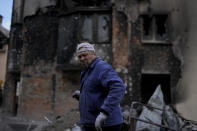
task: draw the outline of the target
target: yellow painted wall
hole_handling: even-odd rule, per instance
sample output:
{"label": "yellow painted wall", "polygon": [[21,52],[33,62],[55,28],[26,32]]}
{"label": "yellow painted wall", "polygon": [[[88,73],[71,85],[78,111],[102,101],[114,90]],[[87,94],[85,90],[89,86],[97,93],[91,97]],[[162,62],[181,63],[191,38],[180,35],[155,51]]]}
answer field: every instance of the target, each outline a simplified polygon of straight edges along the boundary
{"label": "yellow painted wall", "polygon": [[6,73],[6,69],[7,59],[8,45],[4,45],[3,49],[0,49],[0,80],[4,81],[3,82],[1,86],[3,87],[4,85]]}

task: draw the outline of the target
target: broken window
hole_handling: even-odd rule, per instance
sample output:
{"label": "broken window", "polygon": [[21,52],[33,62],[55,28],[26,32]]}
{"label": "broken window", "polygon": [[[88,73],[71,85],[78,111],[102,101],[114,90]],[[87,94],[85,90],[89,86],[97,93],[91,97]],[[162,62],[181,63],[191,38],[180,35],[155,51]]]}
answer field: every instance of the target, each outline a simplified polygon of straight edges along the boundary
{"label": "broken window", "polygon": [[93,21],[91,17],[92,16],[84,16],[83,20],[84,18],[83,22],[84,20],[83,25],[81,31],[81,35],[82,39],[92,41],[93,37],[93,30],[92,25],[93,27]]}
{"label": "broken window", "polygon": [[141,18],[141,30],[142,28],[141,35],[141,39],[143,43],[167,43],[169,42],[168,27],[168,15],[166,14],[157,14],[155,15],[142,15]]}
{"label": "broken window", "polygon": [[111,26],[111,16],[112,15],[103,13],[104,14],[96,13],[96,12],[92,14],[80,14],[80,18],[82,22],[81,31],[79,35],[80,36],[79,41],[88,41],[96,44],[101,43],[112,43],[110,42],[111,34],[111,30],[110,32]]}
{"label": "broken window", "polygon": [[110,15],[102,15],[98,16],[98,38],[97,38],[99,43],[104,42],[108,42],[108,43],[110,42],[111,32],[110,34],[111,29],[110,31],[111,27],[111,20]]}
{"label": "broken window", "polygon": [[141,81],[141,95],[142,101],[143,103],[147,103],[150,98],[153,94],[155,90],[158,85],[161,85],[161,88],[164,95],[164,100],[166,104],[170,104],[171,102],[171,93],[170,78],[170,74],[142,74]]}

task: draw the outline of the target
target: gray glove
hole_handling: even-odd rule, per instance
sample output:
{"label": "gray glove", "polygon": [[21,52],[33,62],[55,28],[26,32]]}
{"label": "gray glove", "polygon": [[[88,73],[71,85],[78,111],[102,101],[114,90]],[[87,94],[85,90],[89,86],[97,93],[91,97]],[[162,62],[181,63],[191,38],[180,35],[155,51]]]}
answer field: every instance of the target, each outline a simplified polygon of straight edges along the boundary
{"label": "gray glove", "polygon": [[102,126],[107,117],[108,116],[103,113],[101,111],[100,113],[97,117],[95,123],[95,127],[97,131],[102,131],[101,125]]}
{"label": "gray glove", "polygon": [[80,92],[81,91],[77,90],[72,94],[72,97],[78,100],[79,100]]}

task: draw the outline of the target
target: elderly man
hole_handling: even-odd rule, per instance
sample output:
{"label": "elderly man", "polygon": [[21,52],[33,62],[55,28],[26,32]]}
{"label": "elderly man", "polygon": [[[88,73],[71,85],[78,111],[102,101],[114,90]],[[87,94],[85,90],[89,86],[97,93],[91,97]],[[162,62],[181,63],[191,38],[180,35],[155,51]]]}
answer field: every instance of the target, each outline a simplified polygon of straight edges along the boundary
{"label": "elderly man", "polygon": [[77,48],[77,55],[80,63],[84,68],[81,73],[81,87],[79,92],[75,92],[75,97],[79,95],[80,122],[83,126],[85,131],[120,131],[122,122],[122,115],[120,107],[120,101],[124,94],[125,90],[125,86],[120,78],[110,65],[105,62],[100,58],[97,58],[94,46],[86,42],[78,45]]}

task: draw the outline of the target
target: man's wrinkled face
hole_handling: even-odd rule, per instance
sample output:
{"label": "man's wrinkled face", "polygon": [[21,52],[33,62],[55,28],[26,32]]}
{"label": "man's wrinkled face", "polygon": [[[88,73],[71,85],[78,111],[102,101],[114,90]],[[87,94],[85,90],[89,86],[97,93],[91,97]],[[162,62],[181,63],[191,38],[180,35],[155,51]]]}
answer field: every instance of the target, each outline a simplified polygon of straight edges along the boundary
{"label": "man's wrinkled face", "polygon": [[92,64],[91,63],[96,57],[95,53],[90,51],[84,51],[86,52],[81,52],[77,54],[79,61],[82,66],[86,68],[90,65],[88,64]]}

